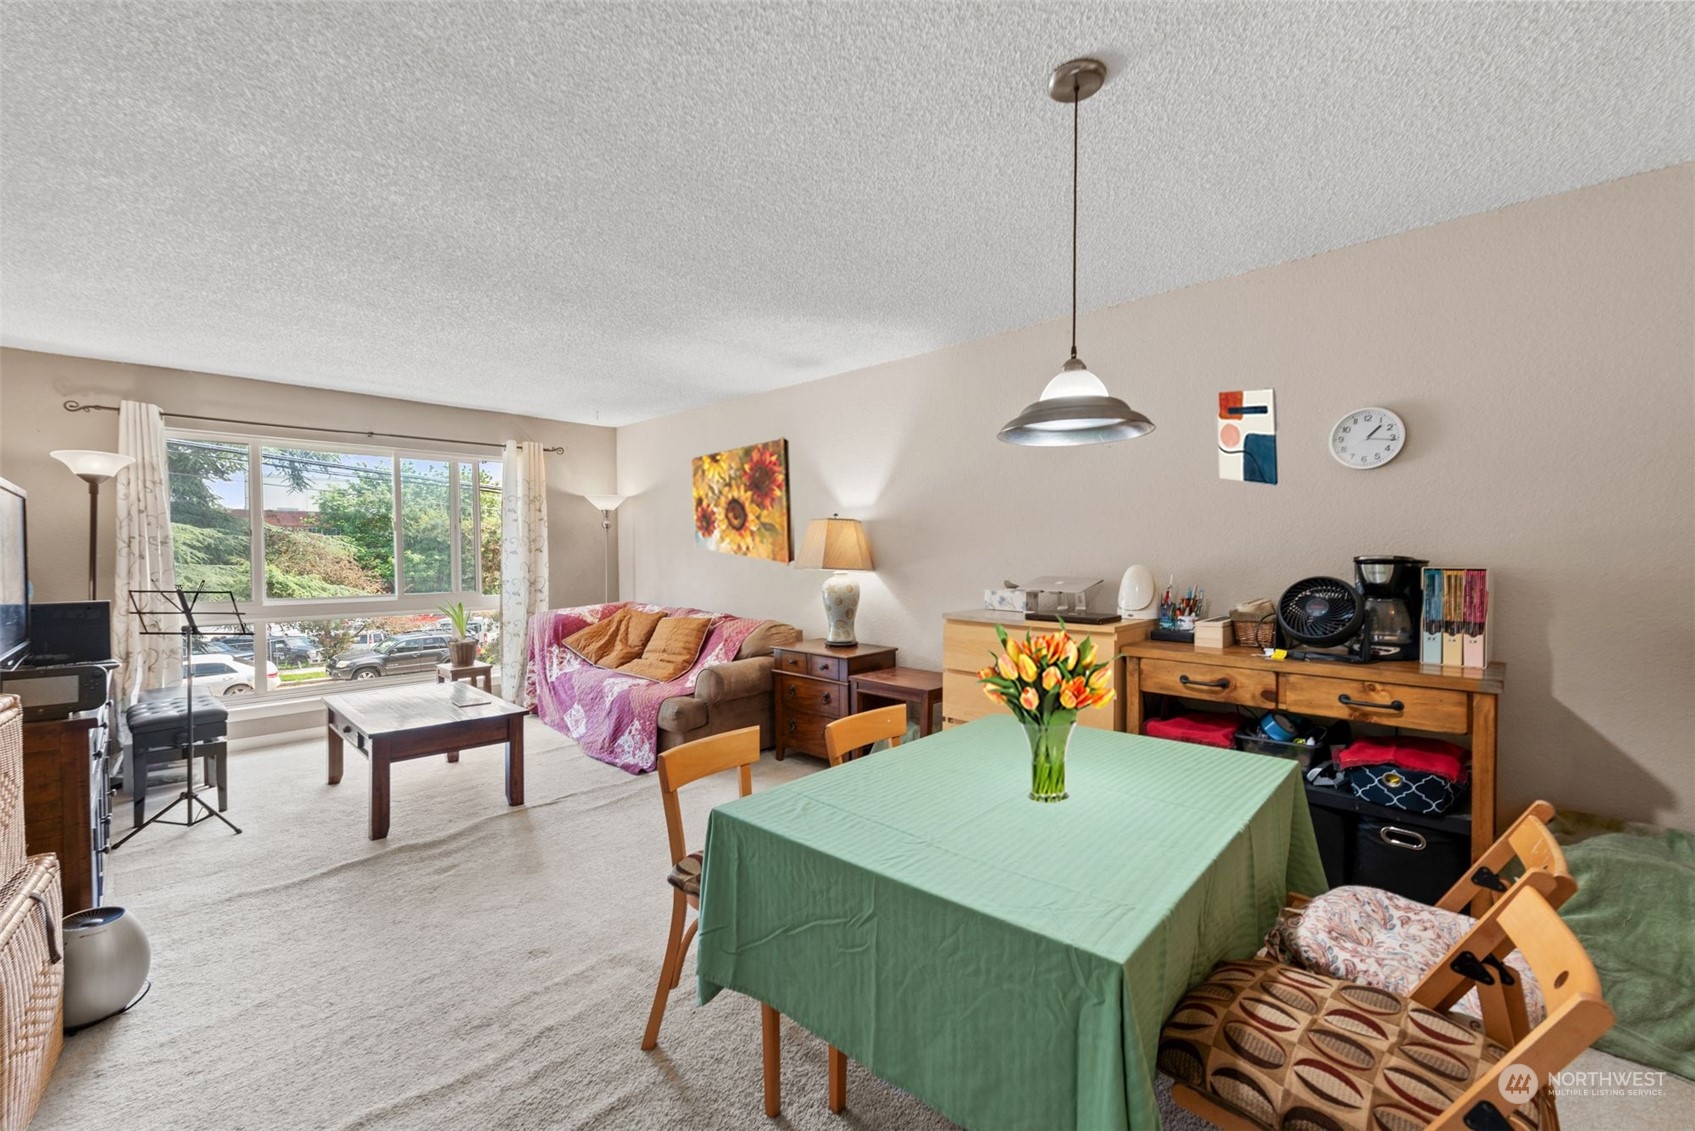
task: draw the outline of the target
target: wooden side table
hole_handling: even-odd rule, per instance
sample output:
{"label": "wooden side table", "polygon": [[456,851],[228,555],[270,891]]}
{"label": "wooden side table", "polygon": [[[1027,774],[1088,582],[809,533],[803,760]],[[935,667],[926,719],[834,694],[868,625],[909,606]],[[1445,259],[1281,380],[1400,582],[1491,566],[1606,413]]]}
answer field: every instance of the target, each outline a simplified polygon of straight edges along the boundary
{"label": "wooden side table", "polygon": [[849,713],[852,676],[895,667],[897,648],[864,644],[847,647],[832,647],[820,638],[774,648],[773,683],[775,726],[775,755],[781,761],[788,751],[799,751],[825,759],[824,727],[830,722]]}
{"label": "wooden side table", "polygon": [[[463,680],[475,687],[480,685],[481,689],[492,695],[492,664],[477,661],[465,666],[455,666],[447,661],[436,665],[435,670],[437,684],[455,682]],[[455,763],[459,760],[459,750],[453,750],[445,753],[446,762]]]}
{"label": "wooden side table", "polygon": [[895,667],[851,677],[850,714],[892,703],[906,703],[917,707],[920,738],[933,733],[936,715],[941,705],[943,679],[941,671]]}

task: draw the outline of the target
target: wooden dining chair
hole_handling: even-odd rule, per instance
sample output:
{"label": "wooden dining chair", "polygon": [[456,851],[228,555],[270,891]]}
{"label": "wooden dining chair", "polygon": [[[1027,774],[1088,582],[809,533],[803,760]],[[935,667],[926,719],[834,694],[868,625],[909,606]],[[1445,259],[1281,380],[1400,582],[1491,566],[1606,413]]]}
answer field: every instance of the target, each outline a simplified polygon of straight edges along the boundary
{"label": "wooden dining chair", "polygon": [[739,772],[739,796],[746,797],[752,793],[751,766],[760,759],[760,731],[756,725],[689,742],[658,754],[657,771],[672,863],[667,881],[673,889],[673,908],[667,947],[641,1048],[645,1051],[655,1049],[669,994],[679,984],[683,959],[698,927],[698,917],[683,930],[689,908],[698,909],[704,852],[687,850],[678,793],[681,788],[702,778],[734,768]]}
{"label": "wooden dining chair", "polygon": [[[1557,1131],[1558,1119],[1548,1082],[1614,1023],[1594,967],[1577,938],[1537,886],[1519,883],[1478,919],[1420,987],[1420,1000],[1260,959],[1221,963],[1180,1001],[1161,1033],[1157,1065],[1177,1081],[1172,1094],[1178,1105],[1229,1131],[1251,1131],[1278,1126],[1354,1128],[1425,1127],[1448,1131],[1472,1128],[1500,1131]],[[1545,988],[1549,1013],[1541,1023],[1496,1040],[1514,981],[1502,957],[1516,948]],[[1486,988],[1483,1022],[1443,1011],[1474,988]]]}
{"label": "wooden dining chair", "polygon": [[[1374,887],[1347,885],[1310,899],[1294,896],[1267,938],[1266,953],[1292,965],[1401,994],[1410,994],[1453,944],[1471,929],[1475,921],[1464,911],[1481,895],[1492,902],[1520,884],[1536,887],[1556,910],[1578,889],[1562,850],[1546,822],[1555,815],[1552,805],[1539,800],[1530,806],[1434,906]],[[1523,975],[1525,1004],[1533,1024],[1545,1014],[1539,983],[1520,955],[1505,957]],[[1462,1012],[1482,1016],[1478,995],[1470,993],[1457,1007]]]}
{"label": "wooden dining chair", "polygon": [[[751,766],[760,759],[760,729],[756,725],[685,743],[658,754],[657,769],[672,864],[667,880],[673,889],[673,908],[666,951],[641,1048],[645,1051],[655,1049],[669,994],[679,985],[683,960],[698,928],[698,917],[683,930],[689,907],[699,911],[704,852],[687,850],[678,795],[682,787],[705,777],[735,768],[739,775],[739,796],[746,797],[752,793]],[[762,1004],[762,1032],[765,1051],[765,1085],[768,1109],[778,1098],[776,1031],[779,1016],[772,1007]],[[831,1112],[840,1112],[845,1105],[846,1056],[832,1046],[828,1048],[828,1099]]]}
{"label": "wooden dining chair", "polygon": [[907,711],[904,703],[858,713],[831,722],[825,728],[825,742],[828,761],[831,767],[840,766],[853,753],[880,740],[888,740],[890,747],[897,747],[907,733]]}

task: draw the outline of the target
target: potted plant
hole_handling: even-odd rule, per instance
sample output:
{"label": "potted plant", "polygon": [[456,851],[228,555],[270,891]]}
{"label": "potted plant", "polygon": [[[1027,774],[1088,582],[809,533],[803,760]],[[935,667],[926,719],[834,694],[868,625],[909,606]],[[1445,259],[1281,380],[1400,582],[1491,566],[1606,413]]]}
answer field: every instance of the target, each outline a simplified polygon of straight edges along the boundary
{"label": "potted plant", "polygon": [[438,605],[438,611],[449,619],[455,637],[449,644],[451,664],[457,668],[467,667],[476,661],[478,641],[470,633],[468,627],[468,614],[462,602]]}

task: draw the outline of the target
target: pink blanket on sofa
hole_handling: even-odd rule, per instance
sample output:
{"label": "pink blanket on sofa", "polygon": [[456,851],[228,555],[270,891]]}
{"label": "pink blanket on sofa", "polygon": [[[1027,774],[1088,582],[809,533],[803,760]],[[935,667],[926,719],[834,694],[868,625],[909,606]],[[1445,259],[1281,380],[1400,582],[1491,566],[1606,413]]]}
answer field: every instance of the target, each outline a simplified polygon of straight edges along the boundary
{"label": "pink blanket on sofa", "polygon": [[580,628],[599,621],[627,605],[642,610],[662,610],[659,606],[625,602],[552,610],[536,615],[530,625],[530,655],[525,678],[525,706],[533,706],[543,722],[578,742],[589,756],[636,775],[653,770],[657,762],[657,715],[665,699],[692,694],[701,669],[734,660],[744,641],[763,621],[682,608],[662,608],[667,616],[710,617],[712,622],[696,663],[681,678],[661,683],[593,666],[563,645],[563,641]]}

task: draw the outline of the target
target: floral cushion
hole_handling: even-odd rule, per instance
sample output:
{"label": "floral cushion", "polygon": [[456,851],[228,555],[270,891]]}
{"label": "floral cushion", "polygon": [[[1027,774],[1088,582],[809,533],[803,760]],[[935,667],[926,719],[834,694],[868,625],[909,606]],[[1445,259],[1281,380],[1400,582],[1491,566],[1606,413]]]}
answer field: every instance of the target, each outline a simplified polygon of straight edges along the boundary
{"label": "floral cushion", "polygon": [[[1158,1068],[1263,1128],[1298,1128],[1322,1131],[1416,1131],[1427,1126],[1505,1053],[1486,1038],[1477,1020],[1432,1012],[1399,995],[1258,959],[1217,964],[1204,982],[1183,997],[1160,1033]],[[1508,1115],[1513,1131],[1536,1131],[1544,1125],[1540,1096]]]}
{"label": "floral cushion", "polygon": [[667,882],[690,896],[698,898],[700,893],[703,862],[703,851],[697,851],[687,855],[673,865],[667,877]]}
{"label": "floral cushion", "polygon": [[[1408,996],[1475,923],[1469,916],[1433,907],[1381,889],[1362,886],[1344,886],[1312,899],[1304,908],[1281,915],[1268,940],[1265,953],[1293,966]],[[1515,949],[1505,961],[1521,978],[1528,1021],[1534,1027],[1547,1013],[1541,991],[1527,963]],[[1455,1004],[1456,1011],[1480,1018],[1482,1010],[1475,989]]]}

